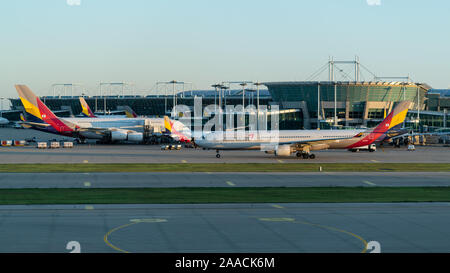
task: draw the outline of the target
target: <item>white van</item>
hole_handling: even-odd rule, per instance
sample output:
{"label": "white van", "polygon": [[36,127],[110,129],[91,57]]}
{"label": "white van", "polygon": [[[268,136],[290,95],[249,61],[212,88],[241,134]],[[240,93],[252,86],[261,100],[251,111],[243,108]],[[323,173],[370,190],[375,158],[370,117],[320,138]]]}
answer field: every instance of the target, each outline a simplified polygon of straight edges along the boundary
{"label": "white van", "polygon": [[371,145],[362,146],[350,149],[349,150],[349,151],[356,152],[360,151],[360,150],[372,152],[376,151],[376,144],[369,144]]}

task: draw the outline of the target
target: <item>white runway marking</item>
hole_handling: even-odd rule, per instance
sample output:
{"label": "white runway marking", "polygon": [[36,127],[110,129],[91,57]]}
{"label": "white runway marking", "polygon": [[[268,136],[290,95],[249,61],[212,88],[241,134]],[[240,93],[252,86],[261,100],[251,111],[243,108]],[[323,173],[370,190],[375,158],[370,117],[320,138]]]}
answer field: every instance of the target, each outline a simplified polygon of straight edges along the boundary
{"label": "white runway marking", "polygon": [[366,180],[364,180],[363,183],[364,183],[371,186],[376,186],[376,184]]}
{"label": "white runway marking", "polygon": [[230,181],[226,181],[226,183],[230,186],[235,186],[235,184],[234,183]]}

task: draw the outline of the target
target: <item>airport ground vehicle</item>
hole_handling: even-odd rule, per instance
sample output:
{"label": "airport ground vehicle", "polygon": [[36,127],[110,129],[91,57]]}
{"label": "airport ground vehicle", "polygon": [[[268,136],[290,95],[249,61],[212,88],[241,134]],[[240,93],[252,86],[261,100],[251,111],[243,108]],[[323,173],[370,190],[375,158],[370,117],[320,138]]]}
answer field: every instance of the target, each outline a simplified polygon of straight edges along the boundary
{"label": "airport ground vehicle", "polygon": [[368,145],[359,147],[357,147],[350,149],[349,150],[353,152],[363,151],[367,151],[372,152],[376,151],[376,144],[372,144]]}

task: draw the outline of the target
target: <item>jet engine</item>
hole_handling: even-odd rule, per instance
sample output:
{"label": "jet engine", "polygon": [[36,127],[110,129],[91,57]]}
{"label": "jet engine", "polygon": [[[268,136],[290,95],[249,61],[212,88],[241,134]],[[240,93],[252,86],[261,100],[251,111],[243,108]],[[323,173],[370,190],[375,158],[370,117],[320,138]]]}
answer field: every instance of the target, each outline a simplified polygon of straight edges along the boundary
{"label": "jet engine", "polygon": [[280,145],[280,147],[279,145],[275,151],[275,155],[278,156],[290,156],[291,154],[291,149],[290,145]]}
{"label": "jet engine", "polygon": [[117,131],[111,131],[111,136],[110,134],[111,141],[128,141],[126,140],[133,142],[142,142],[143,140],[143,133],[141,133],[133,131],[119,130],[115,130]]}
{"label": "jet engine", "polygon": [[119,130],[115,131],[111,131],[111,141],[123,141],[127,140],[128,136],[128,132],[124,130]]}
{"label": "jet engine", "polygon": [[142,142],[143,140],[143,133],[135,132],[131,133],[129,133],[128,136],[128,141],[135,142]]}

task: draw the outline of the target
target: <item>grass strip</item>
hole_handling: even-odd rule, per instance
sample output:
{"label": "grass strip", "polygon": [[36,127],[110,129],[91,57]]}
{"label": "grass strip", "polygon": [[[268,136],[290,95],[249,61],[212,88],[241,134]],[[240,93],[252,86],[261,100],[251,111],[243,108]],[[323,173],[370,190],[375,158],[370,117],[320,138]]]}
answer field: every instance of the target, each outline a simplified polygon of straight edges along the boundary
{"label": "grass strip", "polygon": [[52,172],[65,173],[104,172],[314,172],[319,171],[320,166],[324,172],[450,172],[450,163],[289,163],[285,164],[277,163],[173,163],[163,164],[155,163],[141,164],[137,163],[119,164],[114,163],[110,164],[103,164],[84,163],[80,164],[0,164],[0,172],[31,173],[47,173]]}
{"label": "grass strip", "polygon": [[65,189],[0,189],[0,205],[13,205],[22,204],[26,205],[41,204],[173,204],[211,203],[312,203],[318,202],[323,203],[341,203],[397,202],[450,202],[450,187],[299,187],[295,188],[277,187],[258,188],[247,188],[121,188]]}

